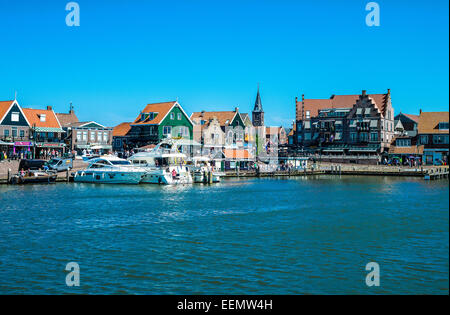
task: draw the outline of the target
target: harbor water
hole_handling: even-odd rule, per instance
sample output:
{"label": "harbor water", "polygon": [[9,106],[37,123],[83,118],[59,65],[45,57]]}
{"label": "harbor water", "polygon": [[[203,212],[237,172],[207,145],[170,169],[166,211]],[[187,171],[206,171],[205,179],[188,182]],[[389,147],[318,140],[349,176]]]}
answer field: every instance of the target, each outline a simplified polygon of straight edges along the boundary
{"label": "harbor water", "polygon": [[[348,294],[449,294],[449,180],[427,181],[418,178],[320,176],[304,178],[224,179],[221,184],[188,186],[60,184],[20,186],[0,186],[0,294]],[[80,267],[80,287],[66,286],[66,264],[75,261]],[[380,286],[366,286],[366,266],[371,261],[380,265]]]}

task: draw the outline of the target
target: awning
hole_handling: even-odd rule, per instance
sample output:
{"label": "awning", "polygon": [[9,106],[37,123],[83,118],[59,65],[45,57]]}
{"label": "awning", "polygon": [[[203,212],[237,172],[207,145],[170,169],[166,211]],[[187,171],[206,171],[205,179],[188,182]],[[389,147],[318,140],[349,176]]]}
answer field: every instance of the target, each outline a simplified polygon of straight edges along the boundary
{"label": "awning", "polygon": [[13,143],[5,142],[0,140],[0,145],[8,145],[12,146],[15,144]]}
{"label": "awning", "polygon": [[37,132],[48,132],[61,133],[65,133],[65,131],[63,129],[59,128],[42,127],[36,127],[33,129]]}

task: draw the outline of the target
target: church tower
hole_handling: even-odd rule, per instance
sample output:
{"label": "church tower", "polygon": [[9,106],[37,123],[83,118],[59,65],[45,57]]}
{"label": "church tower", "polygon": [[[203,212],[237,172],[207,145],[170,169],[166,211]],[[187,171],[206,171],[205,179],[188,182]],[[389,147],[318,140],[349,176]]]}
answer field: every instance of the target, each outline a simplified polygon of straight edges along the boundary
{"label": "church tower", "polygon": [[258,88],[255,104],[254,109],[252,113],[252,120],[253,126],[258,127],[264,126],[264,112],[262,106],[260,94],[259,89],[259,85]]}

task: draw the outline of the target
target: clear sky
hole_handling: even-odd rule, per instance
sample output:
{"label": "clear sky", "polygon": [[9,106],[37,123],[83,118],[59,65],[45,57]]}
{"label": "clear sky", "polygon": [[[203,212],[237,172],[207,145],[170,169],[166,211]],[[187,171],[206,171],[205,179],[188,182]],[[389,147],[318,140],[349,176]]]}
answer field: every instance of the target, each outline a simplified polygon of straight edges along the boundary
{"label": "clear sky", "polygon": [[241,112],[251,112],[255,100],[257,84],[261,86],[261,96],[267,125],[289,125],[295,117],[295,97],[304,94],[308,98],[327,98],[334,94],[359,94],[363,88],[370,93],[384,93],[390,87],[395,111],[417,114],[420,108],[426,111],[449,110],[449,13],[448,0],[380,0],[381,27],[369,27],[365,23],[367,1],[357,0],[272,1],[264,0],[191,0],[153,1],[79,0],[81,27],[68,27],[65,23],[67,1],[0,0],[0,100],[13,99],[16,90],[21,106],[37,108],[52,105],[57,112],[66,112],[71,101],[81,121],[94,120],[109,126],[134,119],[145,104],[178,99],[187,112],[206,110],[233,110],[237,105]]}

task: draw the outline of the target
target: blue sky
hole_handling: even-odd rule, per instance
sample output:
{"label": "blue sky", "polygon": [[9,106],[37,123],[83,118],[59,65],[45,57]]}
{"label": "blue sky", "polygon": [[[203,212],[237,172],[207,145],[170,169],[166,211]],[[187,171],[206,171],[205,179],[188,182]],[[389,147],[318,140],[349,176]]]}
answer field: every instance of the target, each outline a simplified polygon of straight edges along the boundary
{"label": "blue sky", "polygon": [[390,87],[396,112],[418,113],[420,107],[426,111],[449,110],[449,66],[448,1],[438,0],[429,1],[401,0],[377,1],[381,11],[381,26],[368,28],[365,23],[367,1],[356,0],[336,1],[329,0],[301,1],[231,0],[149,1],[110,1],[79,0],[81,27],[67,27],[65,23],[67,1],[14,1],[0,0],[0,100],[12,99],[16,90],[21,106],[37,108],[52,105],[57,112],[65,112],[72,101],[80,120],[95,120],[109,126],[134,119],[146,103],[178,99],[187,112],[206,110],[231,110],[238,106],[241,112],[251,112],[259,84],[267,125],[288,125],[295,117],[295,97],[304,94],[308,98],[328,98],[332,94],[359,94],[363,88],[370,93],[384,93]]}

